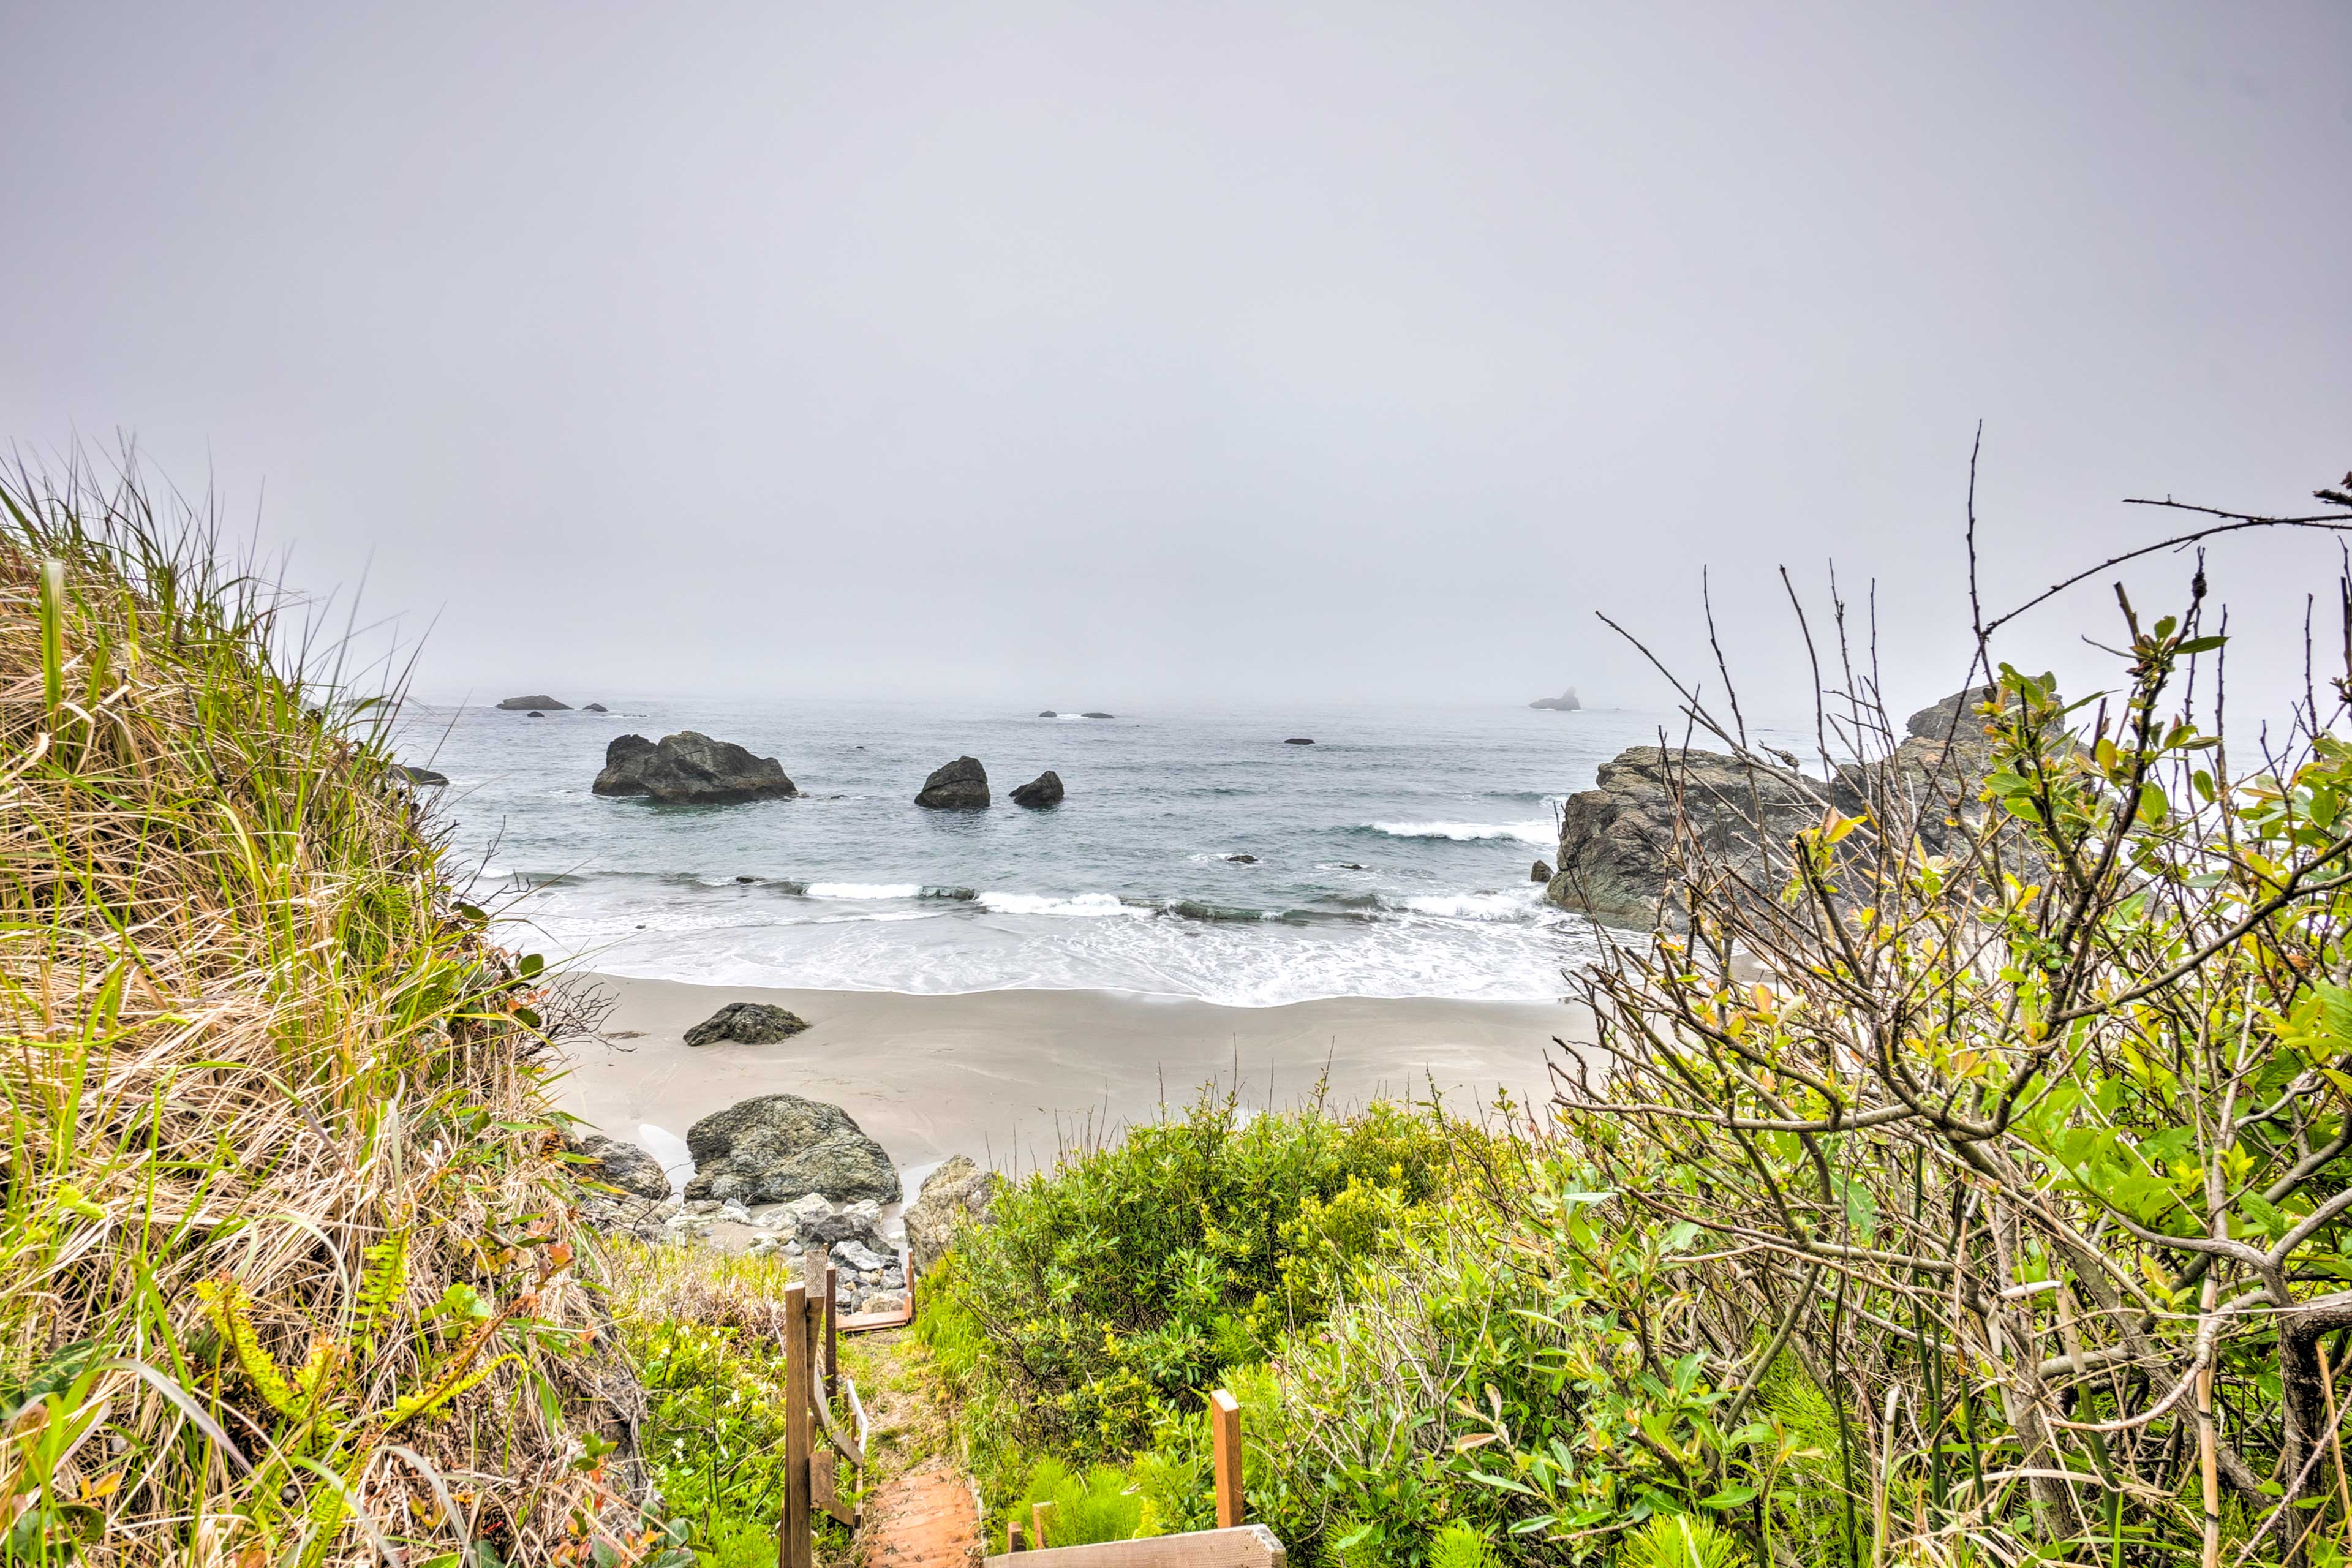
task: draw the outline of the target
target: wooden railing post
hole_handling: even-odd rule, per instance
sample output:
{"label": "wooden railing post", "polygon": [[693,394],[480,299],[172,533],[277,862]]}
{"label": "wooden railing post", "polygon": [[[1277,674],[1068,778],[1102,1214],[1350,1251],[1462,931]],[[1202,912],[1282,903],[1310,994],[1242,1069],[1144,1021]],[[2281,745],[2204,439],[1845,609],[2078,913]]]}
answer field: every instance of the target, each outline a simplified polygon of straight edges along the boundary
{"label": "wooden railing post", "polygon": [[838,1289],[838,1279],[836,1266],[828,1258],[824,1269],[824,1396],[829,1405],[837,1399],[836,1304]]}
{"label": "wooden railing post", "polygon": [[1219,1388],[1210,1394],[1217,1527],[1232,1528],[1243,1524],[1244,1509],[1243,1488],[1241,1432],[1238,1401],[1228,1390]]}
{"label": "wooden railing post", "polygon": [[813,1360],[807,1294],[804,1283],[792,1283],[785,1291],[786,1412],[786,1458],[782,1510],[778,1530],[779,1568],[813,1568],[813,1537],[811,1476],[812,1424],[811,1412]]}
{"label": "wooden railing post", "polygon": [[1047,1527],[1047,1519],[1055,1505],[1050,1501],[1037,1501],[1032,1505],[1032,1529],[1034,1548],[1043,1549],[1049,1545]]}

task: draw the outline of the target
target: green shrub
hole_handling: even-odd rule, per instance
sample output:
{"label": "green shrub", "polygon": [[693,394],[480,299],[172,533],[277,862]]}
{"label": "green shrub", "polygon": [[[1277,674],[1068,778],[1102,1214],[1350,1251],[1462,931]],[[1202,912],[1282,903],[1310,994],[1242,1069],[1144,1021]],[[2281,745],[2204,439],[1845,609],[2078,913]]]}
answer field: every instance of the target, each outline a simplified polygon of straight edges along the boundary
{"label": "green shrub", "polygon": [[1619,1568],[1738,1568],[1748,1561],[1735,1539],[1707,1520],[1684,1514],[1670,1516],[1654,1516],[1626,1538],[1619,1555]]}
{"label": "green shrub", "polygon": [[969,1232],[932,1278],[919,1331],[964,1411],[984,1488],[1009,1492],[1021,1472],[1021,1456],[1045,1447],[1082,1462],[1117,1462],[1150,1444],[1160,1423],[1192,1411],[1226,1367],[1263,1361],[1288,1325],[1318,1318],[1347,1261],[1439,1193],[1450,1158],[1445,1125],[1411,1109],[1380,1104],[1350,1119],[1309,1112],[1247,1118],[1232,1100],[1202,1099],[1188,1114],[1133,1130],[1117,1147],[1091,1151],[1004,1191],[991,1226]]}
{"label": "green shrub", "polygon": [[1121,1468],[1097,1465],[1080,1474],[1060,1460],[1048,1457],[1033,1465],[1026,1489],[1012,1513],[1015,1520],[1029,1521],[1037,1504],[1049,1505],[1044,1544],[1056,1547],[1118,1542],[1158,1533],[1150,1522],[1145,1498]]}

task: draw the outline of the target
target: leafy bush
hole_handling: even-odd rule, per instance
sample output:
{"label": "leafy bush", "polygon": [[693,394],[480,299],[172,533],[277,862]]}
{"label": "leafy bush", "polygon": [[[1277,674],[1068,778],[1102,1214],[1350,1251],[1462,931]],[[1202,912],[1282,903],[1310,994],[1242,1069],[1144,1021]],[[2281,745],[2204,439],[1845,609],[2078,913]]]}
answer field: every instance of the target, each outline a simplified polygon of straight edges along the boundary
{"label": "leafy bush", "polygon": [[1263,1360],[1286,1325],[1318,1317],[1344,1259],[1375,1242],[1391,1218],[1427,1203],[1438,1191],[1450,1157],[1444,1129],[1432,1117],[1384,1104],[1349,1120],[1308,1113],[1246,1117],[1233,1101],[1204,1099],[1186,1115],[1133,1130],[1118,1146],[1091,1151],[1004,1191],[990,1225],[961,1237],[949,1263],[932,1275],[919,1332],[965,1407],[985,1486],[999,1495],[1017,1480],[1023,1451],[1049,1447],[1082,1462],[1116,1462],[1150,1444],[1156,1423],[1197,1405],[1223,1369]]}

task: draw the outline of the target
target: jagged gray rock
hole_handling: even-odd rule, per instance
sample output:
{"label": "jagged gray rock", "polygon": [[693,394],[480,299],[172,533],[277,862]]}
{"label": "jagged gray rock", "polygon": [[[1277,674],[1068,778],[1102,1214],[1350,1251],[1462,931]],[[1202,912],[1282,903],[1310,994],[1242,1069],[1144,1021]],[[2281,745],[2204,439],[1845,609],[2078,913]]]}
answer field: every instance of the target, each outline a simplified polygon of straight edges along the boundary
{"label": "jagged gray rock", "polygon": [[819,1215],[801,1226],[803,1237],[826,1246],[853,1240],[880,1251],[890,1250],[878,1233],[880,1205],[869,1198]]}
{"label": "jagged gray rock", "polygon": [[1577,711],[1581,706],[1574,688],[1570,687],[1559,697],[1537,700],[1528,704],[1531,709],[1561,711]]}
{"label": "jagged gray rock", "polygon": [[1011,791],[1010,797],[1014,804],[1026,807],[1040,808],[1057,805],[1065,796],[1064,785],[1055,772],[1048,769],[1037,778]]}
{"label": "jagged gray rock", "polygon": [[510,711],[544,710],[571,710],[570,706],[551,697],[544,695],[529,695],[502,700],[496,705],[499,710]]}
{"label": "jagged gray rock", "polygon": [[1990,747],[1973,709],[1990,699],[1990,688],[1957,693],[1910,716],[1906,736],[1885,762],[1840,765],[1826,781],[1809,777],[1792,767],[1745,763],[1727,754],[1696,749],[1629,748],[1600,769],[1595,789],[1570,796],[1562,814],[1557,871],[1547,881],[1549,900],[1609,922],[1645,927],[1674,912],[1661,909],[1672,872],[1678,789],[1683,817],[1707,855],[1759,897],[1777,897],[1790,868],[1789,843],[1797,832],[1820,824],[1825,805],[1856,816],[1891,789],[1919,804],[1939,795],[1958,807],[1916,810],[1917,837],[1929,853],[1940,853],[1948,834],[1948,815],[1969,820],[1979,808],[1969,797],[1990,763]]}
{"label": "jagged gray rock", "polygon": [[989,807],[991,800],[985,771],[979,760],[966,755],[944,765],[930,773],[914,801],[919,806],[933,809],[978,809]]}
{"label": "jagged gray rock", "polygon": [[772,798],[791,798],[799,793],[776,759],[756,757],[743,747],[689,731],[667,736],[656,743],[635,734],[620,736],[608,743],[605,765],[591,786],[595,795],[611,797],[646,795],[662,803],[717,805]]}
{"label": "jagged gray rock", "polygon": [[917,1202],[907,1210],[904,1218],[909,1251],[917,1272],[928,1272],[949,1249],[958,1230],[966,1226],[987,1223],[1002,1181],[994,1172],[981,1169],[970,1157],[958,1153],[925,1178]]}
{"label": "jagged gray rock", "polygon": [[588,1156],[593,1163],[577,1167],[583,1173],[649,1202],[662,1203],[674,1195],[669,1176],[655,1158],[636,1145],[591,1132],[566,1141],[572,1152]]}
{"label": "jagged gray rock", "polygon": [[733,1199],[746,1204],[786,1202],[814,1193],[836,1202],[896,1203],[903,1194],[900,1180],[886,1152],[839,1107],[783,1093],[750,1099],[693,1123],[686,1139],[698,1170],[684,1194],[689,1199]]}
{"label": "jagged gray rock", "polygon": [[723,1005],[709,1018],[688,1029],[683,1038],[689,1047],[726,1041],[757,1045],[780,1042],[810,1027],[807,1022],[783,1007],[761,1003],[739,1002]]}
{"label": "jagged gray rock", "polygon": [[1538,858],[1534,861],[1528,879],[1533,882],[1549,884],[1553,875],[1553,869],[1544,859]]}

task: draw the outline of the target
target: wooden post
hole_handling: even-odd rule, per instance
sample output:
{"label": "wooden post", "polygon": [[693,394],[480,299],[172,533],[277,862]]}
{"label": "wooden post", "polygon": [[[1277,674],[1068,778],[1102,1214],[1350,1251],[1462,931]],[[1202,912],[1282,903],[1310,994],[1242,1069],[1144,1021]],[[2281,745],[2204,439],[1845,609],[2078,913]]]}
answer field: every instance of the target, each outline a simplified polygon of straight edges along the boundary
{"label": "wooden post", "polygon": [[813,1568],[813,1534],[811,1481],[812,1422],[811,1412],[813,1361],[806,1284],[794,1282],[786,1288],[785,1300],[786,1404],[786,1458],[782,1514],[778,1524],[779,1568]]}
{"label": "wooden post", "polygon": [[1239,1403],[1228,1390],[1220,1388],[1210,1394],[1217,1526],[1222,1529],[1239,1526],[1244,1521]]}
{"label": "wooden post", "polygon": [[1055,1505],[1050,1500],[1033,1503],[1032,1513],[1032,1528],[1034,1546],[1039,1549],[1046,1548],[1049,1544],[1046,1521]]}
{"label": "wooden post", "polygon": [[1022,1526],[1016,1521],[1007,1521],[1007,1543],[1006,1550],[1008,1553],[1023,1552],[1026,1547]]}
{"label": "wooden post", "polygon": [[838,1289],[838,1279],[836,1266],[828,1258],[824,1270],[824,1395],[828,1406],[837,1399],[836,1304]]}

